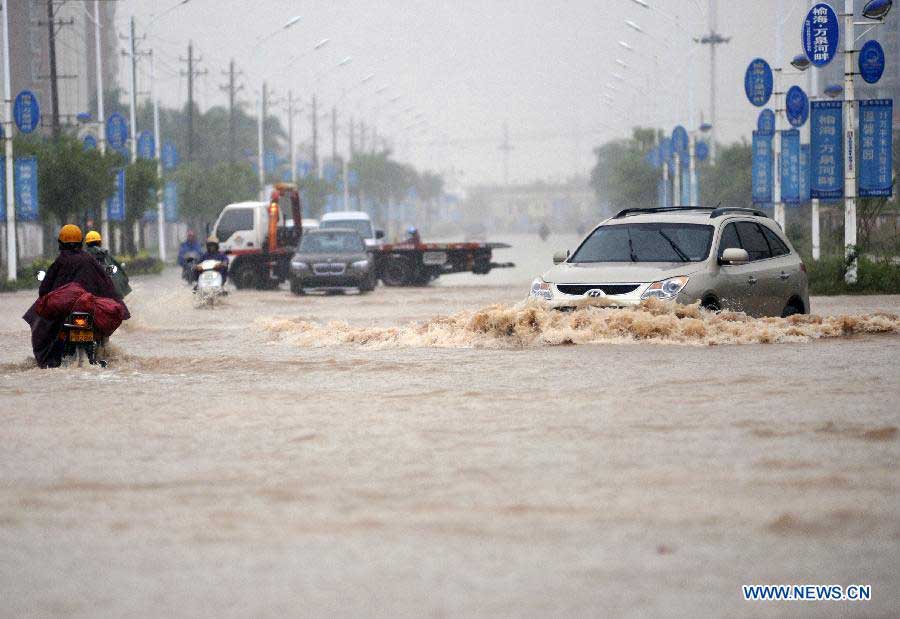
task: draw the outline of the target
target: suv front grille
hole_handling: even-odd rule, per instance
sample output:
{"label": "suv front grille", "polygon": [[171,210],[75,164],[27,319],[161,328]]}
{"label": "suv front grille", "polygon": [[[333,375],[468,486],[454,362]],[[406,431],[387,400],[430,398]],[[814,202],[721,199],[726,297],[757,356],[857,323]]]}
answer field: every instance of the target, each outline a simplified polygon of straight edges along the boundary
{"label": "suv front grille", "polygon": [[565,294],[579,296],[586,294],[589,290],[602,290],[605,295],[621,295],[630,293],[638,288],[639,284],[560,284],[556,286],[560,292]]}
{"label": "suv front grille", "polygon": [[315,275],[341,275],[345,273],[346,265],[342,263],[318,263],[313,265],[313,271]]}

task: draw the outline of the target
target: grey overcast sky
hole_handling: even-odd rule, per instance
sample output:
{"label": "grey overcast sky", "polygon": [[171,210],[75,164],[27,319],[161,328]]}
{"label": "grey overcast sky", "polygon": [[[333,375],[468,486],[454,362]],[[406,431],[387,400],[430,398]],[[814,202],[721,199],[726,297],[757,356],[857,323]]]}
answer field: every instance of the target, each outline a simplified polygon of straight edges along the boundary
{"label": "grey overcast sky", "polygon": [[[290,89],[307,103],[315,92],[324,107],[339,106],[342,148],[346,148],[346,121],[350,114],[393,139],[398,158],[425,169],[460,172],[465,184],[503,180],[503,157],[499,148],[505,122],[510,129],[510,181],[557,180],[591,169],[593,148],[606,139],[626,134],[632,125],[653,123],[670,131],[674,124],[690,122],[688,85],[692,66],[696,84],[695,121],[709,114],[709,48],[691,42],[691,36],[708,32],[710,0],[648,0],[649,10],[632,0],[360,0],[327,1],[249,0],[193,0],[180,7],[177,0],[120,0],[116,26],[124,34],[132,13],[142,34],[156,15],[143,46],[158,49],[161,97],[166,105],[182,105],[186,97],[186,79],[178,75],[189,39],[193,41],[207,75],[197,78],[196,97],[201,108],[225,104],[223,71],[232,57],[243,74],[241,98],[254,107],[260,80],[266,78],[278,97]],[[776,12],[781,5],[786,59],[799,51],[801,23],[808,0],[718,0],[718,31],[732,40],[718,49],[718,139],[726,142],[749,136],[758,111],[743,98],[743,72],[749,60],[760,55],[774,63]],[[307,114],[300,123],[300,140],[308,140],[310,128]],[[301,19],[287,31],[280,27],[296,15]],[[330,43],[315,52],[312,46],[326,37]],[[643,35],[625,24],[628,19],[644,29]],[[353,60],[340,68],[337,63],[348,56]],[[604,92],[613,96],[612,105],[603,98]],[[618,45],[624,40],[633,50]]]}

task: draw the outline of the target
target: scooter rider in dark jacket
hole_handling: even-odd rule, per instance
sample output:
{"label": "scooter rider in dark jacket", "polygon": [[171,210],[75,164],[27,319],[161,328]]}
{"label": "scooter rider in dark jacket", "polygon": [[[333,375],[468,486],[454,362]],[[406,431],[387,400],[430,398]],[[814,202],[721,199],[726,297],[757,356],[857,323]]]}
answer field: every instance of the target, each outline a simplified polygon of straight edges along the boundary
{"label": "scooter rider in dark jacket", "polygon": [[85,237],[85,251],[96,259],[104,268],[111,267],[115,267],[114,272],[107,271],[110,276],[117,291],[122,298],[128,295],[132,290],[129,284],[129,279],[122,265],[106,249],[102,248],[102,239],[100,234],[95,231],[89,231]]}
{"label": "scooter rider in dark jacket", "polygon": [[197,263],[194,276],[195,282],[199,274],[199,264],[207,260],[215,260],[221,263],[217,269],[222,275],[222,283],[224,287],[227,277],[229,260],[226,254],[220,251],[219,246],[219,239],[215,236],[210,236],[206,242],[206,252],[202,254]]}

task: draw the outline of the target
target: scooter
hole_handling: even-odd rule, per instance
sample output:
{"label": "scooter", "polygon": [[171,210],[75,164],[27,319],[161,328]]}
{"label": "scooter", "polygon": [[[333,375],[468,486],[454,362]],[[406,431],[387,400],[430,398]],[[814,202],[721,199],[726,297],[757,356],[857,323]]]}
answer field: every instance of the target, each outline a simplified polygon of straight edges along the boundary
{"label": "scooter", "polygon": [[[82,368],[86,359],[90,365],[98,365],[103,368],[107,367],[107,361],[102,359],[98,358],[99,352],[106,342],[106,338],[94,330],[94,318],[90,312],[71,312],[66,318],[61,327],[58,336],[63,348],[60,360],[60,365],[75,365]],[[43,281],[46,275],[46,271],[39,271],[37,275],[38,281]],[[111,275],[118,270],[115,266],[108,266],[107,270]]]}
{"label": "scooter", "polygon": [[193,282],[193,273],[195,264],[199,260],[200,254],[194,251],[185,252],[184,259],[184,263],[182,269],[182,278],[189,284]]}
{"label": "scooter", "polygon": [[223,264],[221,261],[209,259],[211,260],[205,260],[196,265],[195,270],[199,272],[196,285],[194,291],[197,307],[213,307],[218,299],[228,293],[224,289],[224,283],[221,271]]}

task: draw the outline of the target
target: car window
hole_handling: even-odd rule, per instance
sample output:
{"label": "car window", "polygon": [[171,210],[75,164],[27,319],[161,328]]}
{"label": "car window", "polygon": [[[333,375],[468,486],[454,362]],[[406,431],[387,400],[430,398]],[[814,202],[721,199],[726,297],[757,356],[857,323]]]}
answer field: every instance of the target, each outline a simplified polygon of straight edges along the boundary
{"label": "car window", "polygon": [[224,241],[237,231],[250,230],[254,229],[253,220],[253,208],[238,208],[225,211],[222,215],[217,226],[216,235],[220,241]]}
{"label": "car window", "polygon": [[661,223],[618,224],[602,226],[596,229],[575,252],[569,262],[578,263],[603,262],[691,262],[702,261],[708,256],[713,233],[713,226],[701,224]]}
{"label": "car window", "polygon": [[761,226],[761,227],[768,242],[773,256],[780,256],[789,254],[790,251],[783,241],[778,236],[776,233],[766,226]]}
{"label": "car window", "polygon": [[724,228],[721,236],[718,255],[721,256],[723,251],[730,248],[741,248],[740,240],[737,234],[735,223],[729,223]]}
{"label": "car window", "polygon": [[363,219],[353,219],[349,220],[330,220],[320,222],[320,229],[338,228],[351,229],[355,230],[364,238],[373,238],[373,234],[371,221]]}
{"label": "car window", "polygon": [[301,243],[299,249],[300,253],[365,253],[365,244],[359,235],[350,233],[342,232],[327,233],[327,232],[308,233],[302,237]]}
{"label": "car window", "polygon": [[739,238],[742,246],[747,252],[751,262],[772,257],[769,245],[759,225],[754,222],[738,222],[736,225]]}

